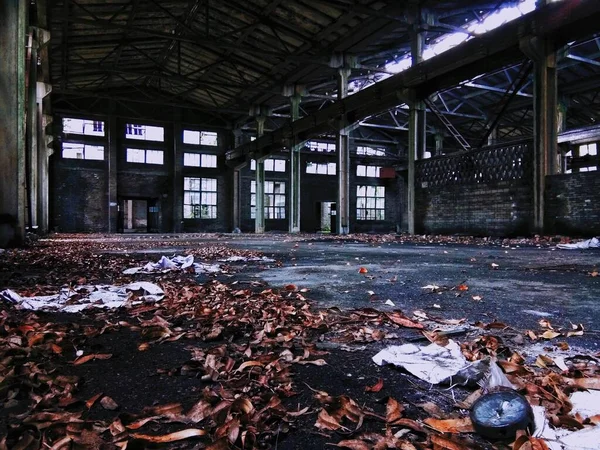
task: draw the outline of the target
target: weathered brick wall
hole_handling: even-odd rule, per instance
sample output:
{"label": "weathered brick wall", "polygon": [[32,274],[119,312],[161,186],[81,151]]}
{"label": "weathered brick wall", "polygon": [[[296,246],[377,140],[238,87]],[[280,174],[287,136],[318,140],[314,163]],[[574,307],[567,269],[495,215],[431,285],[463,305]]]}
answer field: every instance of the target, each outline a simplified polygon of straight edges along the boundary
{"label": "weathered brick wall", "polygon": [[530,231],[532,204],[532,194],[531,187],[522,180],[513,180],[491,183],[486,183],[458,185],[449,185],[431,188],[416,188],[416,232],[421,233],[441,233],[448,234],[461,233],[478,235],[495,236],[527,235]]}
{"label": "weathered brick wall", "polygon": [[107,175],[104,163],[74,160],[70,160],[66,163],[59,160],[52,168],[52,182],[51,207],[53,212],[51,227],[55,230],[63,232],[102,232],[107,230],[108,218]]}
{"label": "weathered brick wall", "polygon": [[592,172],[550,176],[546,177],[546,185],[545,222],[549,233],[563,234],[574,236],[600,236],[600,172]]}

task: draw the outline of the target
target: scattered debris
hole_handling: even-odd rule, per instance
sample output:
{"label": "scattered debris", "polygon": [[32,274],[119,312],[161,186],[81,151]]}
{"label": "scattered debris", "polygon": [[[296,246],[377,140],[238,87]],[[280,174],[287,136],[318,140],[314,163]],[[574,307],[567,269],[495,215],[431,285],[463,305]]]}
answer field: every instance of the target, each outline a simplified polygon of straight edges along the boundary
{"label": "scattered debris", "polygon": [[153,273],[158,272],[165,273],[171,271],[178,271],[185,270],[192,267],[196,273],[216,273],[221,271],[221,267],[217,264],[194,263],[194,255],[182,256],[179,255],[171,258],[164,256],[156,263],[148,263],[144,266],[131,268],[124,270],[122,274],[131,275],[139,273]]}
{"label": "scattered debris", "polygon": [[574,243],[565,243],[557,244],[557,248],[562,249],[583,249],[600,248],[600,241],[595,237],[587,240]]}
{"label": "scattered debris", "polygon": [[164,297],[164,292],[158,285],[147,282],[136,282],[124,286],[100,285],[95,286],[91,285],[78,286],[73,288],[62,288],[58,294],[43,296],[24,297],[9,289],[0,292],[0,298],[22,309],[52,311],[60,311],[70,313],[79,312],[88,308],[100,308],[113,309],[122,307],[129,303],[134,306],[143,303],[151,303],[159,301]]}
{"label": "scattered debris", "polygon": [[432,384],[438,384],[443,383],[453,385],[473,384],[482,379],[488,368],[488,363],[484,361],[469,363],[463,355],[460,347],[454,340],[449,340],[445,347],[433,343],[427,346],[420,346],[413,344],[406,344],[399,346],[390,346],[375,355],[372,359],[377,365],[392,364],[403,368],[420,379]]}

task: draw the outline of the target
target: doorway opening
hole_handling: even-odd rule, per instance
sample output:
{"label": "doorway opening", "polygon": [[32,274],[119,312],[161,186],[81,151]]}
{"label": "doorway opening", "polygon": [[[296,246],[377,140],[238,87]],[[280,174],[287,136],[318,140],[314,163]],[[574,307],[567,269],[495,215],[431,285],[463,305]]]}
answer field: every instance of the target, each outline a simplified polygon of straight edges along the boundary
{"label": "doorway opening", "polygon": [[316,214],[318,226],[316,231],[323,233],[335,232],[335,223],[334,221],[336,204],[333,202],[324,201],[326,202],[316,202]]}
{"label": "doorway opening", "polygon": [[157,199],[129,199],[122,199],[120,205],[120,220],[123,233],[134,233],[159,232],[159,209]]}

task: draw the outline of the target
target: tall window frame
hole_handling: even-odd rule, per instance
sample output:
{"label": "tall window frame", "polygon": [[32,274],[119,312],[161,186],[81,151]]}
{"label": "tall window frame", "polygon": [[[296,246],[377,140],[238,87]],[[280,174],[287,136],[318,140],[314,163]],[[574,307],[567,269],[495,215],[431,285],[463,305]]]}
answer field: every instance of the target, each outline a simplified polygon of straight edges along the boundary
{"label": "tall window frame", "polygon": [[[265,215],[265,219],[286,219],[286,183],[283,181],[265,181],[264,207]],[[251,182],[250,215],[252,219],[256,219],[256,181],[252,180]]]}
{"label": "tall window frame", "polygon": [[357,185],[356,210],[356,218],[360,221],[381,221],[385,220],[385,186]]}
{"label": "tall window frame", "polygon": [[184,177],[183,219],[217,219],[218,181],[216,178],[195,177]]}

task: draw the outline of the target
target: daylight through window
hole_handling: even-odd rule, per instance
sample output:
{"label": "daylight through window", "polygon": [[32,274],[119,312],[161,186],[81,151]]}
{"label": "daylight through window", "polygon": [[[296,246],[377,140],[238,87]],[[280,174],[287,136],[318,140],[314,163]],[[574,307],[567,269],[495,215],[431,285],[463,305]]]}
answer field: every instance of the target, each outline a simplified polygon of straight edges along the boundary
{"label": "daylight through window", "polygon": [[[286,201],[285,192],[285,182],[269,181],[265,181],[265,197],[264,201],[265,219],[285,219],[285,205]],[[251,181],[251,218],[256,218],[256,181]]]}
{"label": "daylight through window", "polygon": [[184,177],[184,219],[217,219],[217,180],[210,178],[204,178]]}
{"label": "daylight through window", "polygon": [[385,220],[385,187],[381,186],[359,186],[357,188],[357,220]]}

